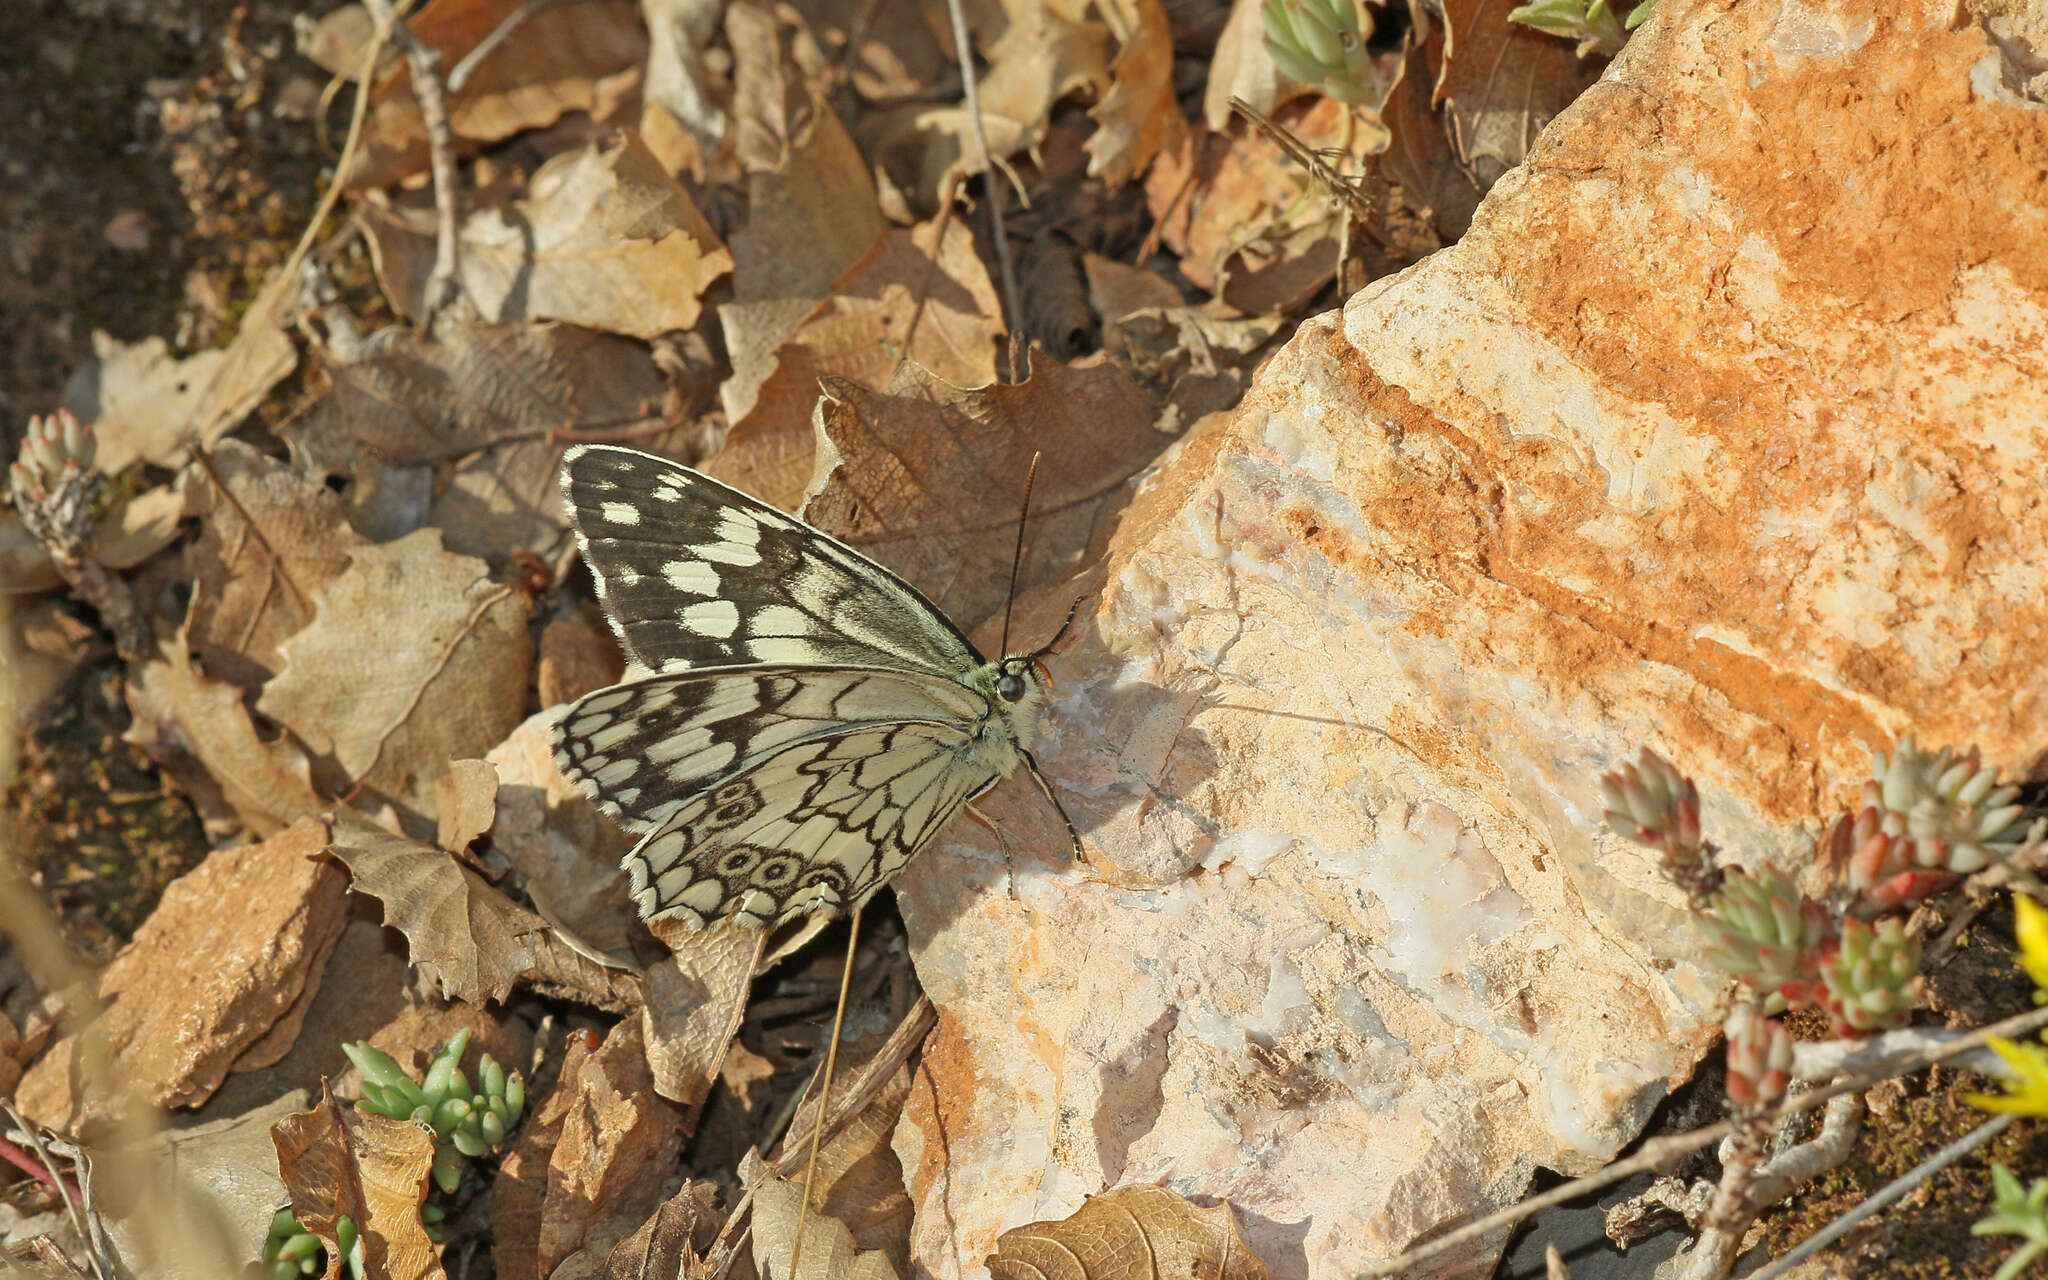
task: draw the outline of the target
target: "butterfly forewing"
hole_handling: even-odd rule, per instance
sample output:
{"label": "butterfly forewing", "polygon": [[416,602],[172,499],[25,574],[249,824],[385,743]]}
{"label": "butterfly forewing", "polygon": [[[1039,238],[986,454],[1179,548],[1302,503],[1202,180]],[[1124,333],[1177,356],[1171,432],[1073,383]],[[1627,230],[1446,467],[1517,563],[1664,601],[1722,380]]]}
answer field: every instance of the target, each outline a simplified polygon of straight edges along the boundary
{"label": "butterfly forewing", "polygon": [[678,917],[699,925],[727,914],[754,925],[818,911],[838,912],[865,900],[902,867],[961,805],[999,780],[999,772],[967,763],[960,729],[921,724],[864,727],[786,747],[754,768],[691,797],[664,825],[641,841],[626,861],[635,899],[644,918]]}
{"label": "butterfly forewing", "polygon": [[998,696],[996,671],[927,599],[883,567],[802,522],[678,464],[624,448],[584,445],[566,453],[562,482],[582,547],[624,647],[650,674],[595,692],[568,709],[554,731],[556,762],[610,817],[644,837],[625,861],[642,916],[703,923],[726,916],[757,924],[858,905],[896,873],[964,803],[1010,773],[1025,754],[1045,685],[1028,662],[1003,671],[1010,692]]}
{"label": "butterfly forewing", "polygon": [[913,723],[939,728],[972,724],[984,705],[980,696],[957,684],[885,670],[744,667],[658,674],[598,690],[579,701],[564,715],[555,733],[556,761],[564,776],[580,783],[601,811],[634,833],[645,833],[669,821],[699,792],[754,769],[792,744],[846,733],[850,729]]}
{"label": "butterfly forewing", "polygon": [[873,561],[786,514],[681,465],[614,445],[571,447],[564,459],[564,485],[586,559],[623,644],[635,659],[651,670],[737,664],[775,664],[896,668],[950,676],[983,662],[962,633],[916,590]]}

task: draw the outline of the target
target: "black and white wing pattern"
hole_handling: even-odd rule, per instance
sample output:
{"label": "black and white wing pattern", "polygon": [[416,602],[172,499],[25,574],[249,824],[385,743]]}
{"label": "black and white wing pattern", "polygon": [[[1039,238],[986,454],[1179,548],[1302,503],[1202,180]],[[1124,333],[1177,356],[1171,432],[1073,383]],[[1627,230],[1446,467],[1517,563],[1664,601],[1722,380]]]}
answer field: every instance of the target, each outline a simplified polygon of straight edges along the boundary
{"label": "black and white wing pattern", "polygon": [[608,816],[643,838],[625,860],[636,903],[646,919],[676,918],[699,926],[728,916],[759,925],[859,905],[902,868],[962,806],[1025,763],[1046,685],[1035,654],[987,662],[929,600],[886,569],[806,524],[673,462],[613,446],[582,446],[564,455],[564,494],[612,622],[632,658],[652,672],[590,694],[569,708],[554,730],[555,762]]}
{"label": "black and white wing pattern", "polygon": [[820,531],[729,486],[666,459],[615,446],[585,445],[567,450],[563,465],[564,490],[586,560],[597,578],[600,595],[628,653],[649,670],[750,663],[897,668],[954,678],[984,661],[963,634],[922,594],[887,569]]}
{"label": "black and white wing pattern", "polygon": [[860,728],[786,747],[747,771],[696,794],[625,859],[635,901],[644,917],[675,916],[700,926],[723,915],[758,926],[817,912],[836,913],[862,903],[896,874],[961,805],[995,784],[1003,774],[973,762],[959,728],[908,723]]}

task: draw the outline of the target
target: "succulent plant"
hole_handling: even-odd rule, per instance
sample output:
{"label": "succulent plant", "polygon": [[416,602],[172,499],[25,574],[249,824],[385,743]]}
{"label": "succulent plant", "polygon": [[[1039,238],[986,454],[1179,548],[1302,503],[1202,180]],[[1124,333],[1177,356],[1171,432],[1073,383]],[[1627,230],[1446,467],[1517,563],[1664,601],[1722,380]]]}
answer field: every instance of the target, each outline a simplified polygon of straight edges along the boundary
{"label": "succulent plant", "polygon": [[1606,0],[1535,0],[1509,12],[1509,18],[1547,33],[1576,40],[1580,58],[1595,53],[1610,56],[1620,50],[1630,32],[1645,21],[1654,8],[1656,0],[1644,0],[1634,6],[1625,20],[1618,17],[1614,6]]}
{"label": "succulent plant", "polygon": [[1852,916],[1844,920],[1837,944],[1820,962],[1820,1002],[1833,1019],[1832,1034],[1844,1037],[1897,1028],[1905,1024],[1919,993],[1920,941],[1908,935],[1901,920],[1888,917],[1869,924]]}
{"label": "succulent plant", "polygon": [[1750,1003],[1735,1007],[1723,1025],[1727,1043],[1726,1089],[1731,1102],[1739,1108],[1756,1109],[1771,1106],[1786,1096],[1794,1056],[1789,1031],[1777,1019],[1768,1017]]}
{"label": "succulent plant", "polygon": [[1338,100],[1353,103],[1370,102],[1376,95],[1378,82],[1352,0],[1263,0],[1262,9],[1265,45],[1276,66],[1291,79],[1318,88]]}
{"label": "succulent plant", "polygon": [[1993,1276],[1993,1280],[2012,1280],[2022,1274],[2035,1259],[2048,1250],[2048,1179],[2036,1178],[2030,1186],[2023,1185],[2008,1167],[1994,1160],[1992,1167],[1994,1186],[1994,1211],[1971,1226],[1972,1235],[2012,1234],[2022,1237],[2022,1245],[2005,1259]]}
{"label": "succulent plant", "polygon": [[1784,875],[1769,869],[1754,874],[1737,868],[1726,875],[1724,886],[1695,921],[1707,940],[1707,957],[1724,971],[1748,982],[1760,992],[1775,992],[1818,976],[1815,967],[1822,948],[1834,936],[1835,926],[1825,906],[1804,898]]}
{"label": "succulent plant", "polygon": [[[274,1214],[261,1257],[266,1280],[293,1280],[320,1272],[324,1248],[321,1239],[303,1227],[288,1207]],[[353,1280],[364,1280],[366,1269],[363,1246],[352,1217],[344,1215],[336,1220],[337,1241],[346,1260],[346,1269]]]}
{"label": "succulent plant", "polygon": [[1651,749],[1643,748],[1636,763],[1624,765],[1600,778],[1600,788],[1607,807],[1602,816],[1613,833],[1661,852],[1664,870],[1699,904],[1720,887],[1720,874],[1714,865],[1712,846],[1704,840],[1700,822],[1698,790],[1692,781]]}
{"label": "succulent plant", "polygon": [[97,446],[92,427],[81,424],[68,410],[60,410],[46,417],[31,417],[16,460],[9,467],[10,498],[32,534],[55,554],[79,555],[90,528],[93,504],[104,478],[93,466]]}
{"label": "succulent plant", "polygon": [[420,1120],[432,1125],[438,1137],[432,1165],[434,1180],[443,1192],[453,1192],[460,1179],[459,1156],[481,1157],[500,1144],[523,1115],[525,1084],[519,1073],[508,1073],[488,1054],[481,1056],[475,1088],[458,1065],[471,1037],[468,1028],[458,1031],[429,1065],[422,1081],[416,1082],[390,1056],[366,1042],[343,1045],[344,1052],[361,1073],[363,1095],[356,1105],[363,1111],[403,1120]]}

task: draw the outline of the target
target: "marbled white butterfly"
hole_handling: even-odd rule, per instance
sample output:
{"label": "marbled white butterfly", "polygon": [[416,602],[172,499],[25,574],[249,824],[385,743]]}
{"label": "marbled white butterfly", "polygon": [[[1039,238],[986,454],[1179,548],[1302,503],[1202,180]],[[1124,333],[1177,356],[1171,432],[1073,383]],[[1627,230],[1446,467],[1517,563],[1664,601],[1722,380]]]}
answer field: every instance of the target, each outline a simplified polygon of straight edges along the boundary
{"label": "marbled white butterfly", "polygon": [[642,838],[624,860],[639,913],[649,920],[672,916],[699,926],[728,915],[758,925],[860,905],[903,867],[962,806],[1024,765],[1052,797],[1029,752],[1049,681],[1041,661],[1050,648],[989,662],[923,594],[887,569],[815,528],[678,463],[620,446],[584,445],[567,450],[561,471],[566,503],[608,615],[629,657],[646,670],[571,705],[554,730],[554,760],[606,814]]}

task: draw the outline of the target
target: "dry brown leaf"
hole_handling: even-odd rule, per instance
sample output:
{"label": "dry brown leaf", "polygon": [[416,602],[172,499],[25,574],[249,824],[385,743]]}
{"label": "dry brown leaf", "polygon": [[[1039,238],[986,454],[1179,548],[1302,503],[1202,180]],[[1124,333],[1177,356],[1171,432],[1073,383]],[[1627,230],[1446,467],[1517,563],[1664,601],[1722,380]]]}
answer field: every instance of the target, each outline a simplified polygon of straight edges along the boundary
{"label": "dry brown leaf", "polygon": [[[882,1251],[859,1252],[845,1223],[814,1209],[803,1217],[803,1248],[800,1259],[796,1259],[795,1248],[802,1193],[802,1183],[770,1176],[755,1187],[753,1240],[755,1266],[764,1280],[897,1280],[899,1274]],[[792,1259],[799,1261],[796,1273],[791,1272]]]}
{"label": "dry brown leaf", "polygon": [[818,407],[821,460],[806,518],[907,577],[968,631],[1003,607],[1025,480],[1034,450],[1042,453],[1019,592],[1070,576],[1095,537],[1123,507],[1127,479],[1155,459],[1171,439],[1152,428],[1153,408],[1144,391],[1120,369],[1099,356],[1068,366],[1040,355],[1028,381],[961,391],[908,367],[889,393],[873,393],[843,383],[832,385]]}
{"label": "dry brown leaf", "polygon": [[[1161,160],[1148,174],[1146,189],[1150,206],[1161,222],[1161,241],[1181,254],[1181,270],[1192,284],[1224,296],[1239,312],[1255,315],[1283,309],[1312,296],[1334,277],[1343,223],[1335,200],[1266,133],[1242,126],[1231,134],[1211,135],[1195,147]],[[1324,96],[1282,108],[1275,120],[1310,151],[1342,153],[1324,158],[1342,175],[1354,178],[1363,173],[1366,158],[1384,147],[1387,131],[1375,122],[1358,119],[1347,105]]]}
{"label": "dry brown leaf", "polygon": [[503,1161],[492,1199],[493,1257],[500,1280],[517,1280],[603,1274],[605,1259],[661,1203],[663,1181],[683,1142],[681,1110],[653,1093],[636,1019],[619,1022],[594,1050],[574,1036],[556,1089],[545,1098]]}
{"label": "dry brown leaf", "polygon": [[1472,176],[1482,194],[1506,171],[1522,163],[1540,130],[1601,75],[1606,59],[1577,57],[1572,41],[1562,40],[1507,18],[1516,0],[1445,0],[1442,10],[1449,34],[1431,102],[1444,109],[1447,132],[1461,168]]}
{"label": "dry brown leaf", "polygon": [[724,30],[733,61],[732,156],[746,173],[773,172],[785,166],[792,143],[806,130],[812,111],[812,100],[804,88],[801,74],[787,55],[776,14],[768,6],[748,0],[736,0],[725,9]]}
{"label": "dry brown leaf", "polygon": [[277,1170],[271,1125],[310,1105],[306,1091],[295,1090],[221,1119],[156,1133],[144,1144],[100,1152],[94,1174],[117,1170],[112,1177],[95,1176],[96,1204],[117,1253],[132,1274],[156,1280],[219,1280],[256,1263],[273,1215],[287,1197]]}
{"label": "dry brown leaf", "polygon": [[541,991],[623,1013],[639,1005],[638,984],[631,976],[604,968],[567,947],[539,916],[507,898],[470,867],[440,849],[391,833],[349,810],[336,814],[330,852],[347,866],[352,888],[384,903],[385,923],[406,934],[413,963],[449,997],[475,1004],[502,1001],[515,984],[523,983]]}
{"label": "dry brown leaf", "polygon": [[1234,118],[1230,100],[1235,96],[1261,112],[1271,115],[1278,106],[1313,89],[1280,72],[1266,49],[1261,0],[1233,0],[1228,19],[1216,45],[1204,91],[1203,120],[1211,132],[1226,132]]}
{"label": "dry brown leaf", "polygon": [[922,4],[907,7],[896,21],[877,23],[864,0],[799,0],[787,7],[801,14],[813,38],[825,49],[839,50],[853,89],[869,102],[887,102],[921,94],[953,73],[952,35],[942,5]]}
{"label": "dry brown leaf", "polygon": [[24,1112],[55,1128],[75,1130],[80,1122],[104,1118],[116,1100],[87,1087],[95,1059],[101,1088],[117,1082],[151,1105],[194,1106],[206,1100],[222,1083],[235,1061],[296,1005],[307,986],[320,983],[324,959],[347,922],[346,884],[333,868],[313,859],[327,847],[327,827],[308,817],[263,844],[217,851],[166,890],[157,908],[100,976],[98,993],[108,1007],[83,1035],[60,1040],[23,1078],[17,1099]]}
{"label": "dry brown leaf", "polygon": [[761,931],[725,919],[703,930],[663,935],[675,951],[667,960],[648,967],[643,982],[646,997],[641,1016],[649,1067],[657,1093],[686,1107],[695,1107],[708,1094],[745,1012],[763,939]]}
{"label": "dry brown leaf", "polygon": [[538,700],[543,709],[574,701],[596,689],[618,682],[623,673],[625,656],[605,624],[594,625],[580,618],[558,618],[547,625],[541,635],[536,677]]}
{"label": "dry brown leaf", "polygon": [[1219,1280],[1267,1280],[1269,1270],[1246,1246],[1227,1202],[1201,1209],[1170,1190],[1155,1186],[1127,1186],[1093,1196],[1069,1218],[1032,1223],[1003,1232],[987,1265],[994,1280],[1185,1280],[1194,1276]]}
{"label": "dry brown leaf", "polygon": [[1431,68],[1443,65],[1444,33],[1432,23],[1424,40],[1412,39],[1380,110],[1389,134],[1387,148],[1378,161],[1379,171],[1400,188],[1403,204],[1421,218],[1442,245],[1455,242],[1466,230],[1483,192],[1470,174],[1458,165],[1444,116],[1434,108]]}
{"label": "dry brown leaf", "polygon": [[[501,555],[511,547],[550,547],[566,527],[554,474],[562,447],[554,433],[626,426],[659,413],[666,384],[643,343],[574,326],[550,324],[492,326],[439,325],[433,338],[410,332],[357,362],[327,366],[334,389],[281,429],[303,471],[320,478],[347,477],[353,524],[378,541],[398,538],[429,521],[445,529],[448,549],[473,555]],[[440,486],[432,468],[452,463],[455,471]],[[401,497],[386,505],[379,495],[395,487]],[[659,438],[643,442],[643,447],[660,449]]]}
{"label": "dry brown leaf", "polygon": [[832,293],[834,282],[863,259],[886,228],[866,161],[830,109],[819,104],[810,133],[790,152],[783,169],[747,175],[749,223],[729,237],[734,264],[734,300],[718,308],[733,371],[719,391],[729,421],[738,422],[751,412],[760,384],[773,372],[775,352],[803,320]]}
{"label": "dry brown leaf", "polygon": [[[642,0],[641,9],[650,45],[645,67],[643,131],[657,120],[671,121],[664,130],[680,135],[687,131],[687,149],[695,153],[699,165],[692,170],[700,179],[702,156],[714,150],[728,125],[718,100],[721,87],[705,62],[704,53],[718,31],[719,0]],[[659,138],[649,137],[659,154],[670,154]]]}
{"label": "dry brown leaf", "polygon": [[[486,324],[552,319],[646,339],[697,325],[703,290],[733,267],[731,256],[683,190],[633,132],[608,149],[593,147],[553,157],[534,174],[525,197],[472,212],[461,227],[460,278],[466,297]],[[430,203],[409,203],[403,206],[366,205],[363,215],[381,284],[399,311],[417,317],[435,261],[435,215]]]}
{"label": "dry brown leaf", "polygon": [[1161,0],[1103,0],[1104,5],[1115,11],[1126,36],[1109,72],[1110,88],[1090,114],[1100,126],[1084,145],[1090,158],[1088,173],[1115,187],[1144,172],[1158,153],[1178,150],[1186,132],[1173,83],[1173,38]]}
{"label": "dry brown leaf", "polygon": [[697,1275],[725,1217],[718,1207],[718,1187],[710,1181],[690,1181],[661,1205],[640,1227],[613,1249],[606,1261],[605,1280],[663,1280]]}
{"label": "dry brown leaf", "polygon": [[393,802],[422,830],[432,829],[437,783],[452,759],[476,757],[497,744],[520,721],[531,663],[531,641],[525,625],[529,599],[514,587],[495,582],[485,562],[444,551],[439,530],[429,528],[392,543],[356,548],[346,571],[314,593],[315,618],[279,647],[285,668],[266,685],[257,709],[284,725],[357,789]]}
{"label": "dry brown leaf", "polygon": [[330,1279],[340,1272],[335,1223],[343,1215],[353,1218],[362,1244],[367,1274],[382,1280],[428,1280],[446,1275],[418,1213],[426,1197],[435,1141],[433,1130],[423,1122],[400,1121],[339,1106],[330,1093],[311,1111],[278,1120],[271,1130],[279,1167],[299,1223],[327,1243]]}
{"label": "dry brown leaf", "polygon": [[580,787],[563,778],[554,762],[550,731],[564,709],[558,706],[531,716],[486,756],[499,775],[491,846],[518,871],[537,912],[582,949],[621,959],[629,959],[636,915],[621,862],[634,839],[598,813]]}
{"label": "dry brown leaf", "polygon": [[[98,443],[96,465],[110,476],[137,461],[173,468],[193,442],[209,445],[239,423],[275,384],[292,371],[297,359],[296,348],[280,329],[270,307],[252,307],[235,342],[225,349],[204,351],[182,359],[173,357],[165,340],[155,336],[127,345],[99,331],[93,334],[95,358],[75,374],[66,389],[64,403],[82,422],[93,424]],[[261,302],[267,302],[274,282],[267,282]]]}
{"label": "dry brown leaf", "polygon": [[257,838],[267,837],[300,819],[330,807],[314,790],[310,764],[301,746],[285,737],[266,742],[258,735],[239,688],[197,672],[182,638],[166,643],[159,656],[146,663],[128,685],[125,696],[133,718],[123,740],[142,748],[195,802],[211,827],[241,828]]}
{"label": "dry brown leaf", "polygon": [[476,839],[490,829],[494,819],[499,780],[496,767],[485,760],[466,759],[452,761],[447,772],[441,776],[436,804],[438,819],[436,843],[440,848],[460,854]]}
{"label": "dry brown leaf", "polygon": [[1225,411],[1239,403],[1256,367],[1286,326],[1275,316],[1240,317],[1213,301],[1205,307],[1147,307],[1129,311],[1105,327],[1104,346],[1122,365],[1144,379],[1164,406],[1158,423],[1162,430],[1184,431],[1209,413]]}
{"label": "dry brown leaf", "polygon": [[[623,0],[569,0],[542,8],[515,27],[509,38],[479,64],[462,91],[449,97],[450,125],[462,150],[550,124],[569,112],[598,108],[607,95],[605,80],[636,73],[646,57],[647,43],[636,5]],[[350,190],[385,186],[428,168],[426,138],[405,60],[395,60],[377,81],[361,149],[346,181]],[[418,38],[442,55],[444,68],[452,68],[524,2],[520,0],[435,0],[407,20]]]}
{"label": "dry brown leaf", "polygon": [[289,467],[236,440],[226,440],[187,467],[181,478],[185,514],[201,521],[200,537],[186,550],[186,565],[194,586],[185,629],[191,649],[213,676],[254,691],[282,666],[276,646],[311,621],[313,595],[347,568],[349,554],[366,542],[349,527],[341,498],[322,484],[294,474]]}
{"label": "dry brown leaf", "polygon": [[811,421],[822,377],[838,376],[869,386],[885,386],[906,363],[920,366],[938,378],[958,386],[982,386],[995,381],[997,342],[1004,329],[999,301],[967,228],[950,218],[942,230],[937,222],[885,233],[863,259],[833,284],[831,294],[774,354],[775,371],[760,384],[752,412],[735,422],[723,448],[705,460],[700,469],[789,511],[799,506],[813,470],[815,445]]}
{"label": "dry brown leaf", "polygon": [[[821,1145],[813,1185],[813,1203],[823,1213],[839,1221],[849,1232],[855,1249],[881,1251],[897,1274],[911,1275],[910,1238],[914,1207],[905,1185],[902,1165],[893,1147],[894,1131],[912,1086],[912,1071],[907,1063],[897,1067],[873,1098]],[[859,1045],[842,1045],[841,1065],[844,1070],[834,1087],[834,1107],[841,1106],[844,1089],[850,1089],[873,1053],[888,1044],[891,1035],[885,1029],[866,1036]],[[807,1135],[816,1113],[814,1102],[800,1109],[790,1132]]]}

